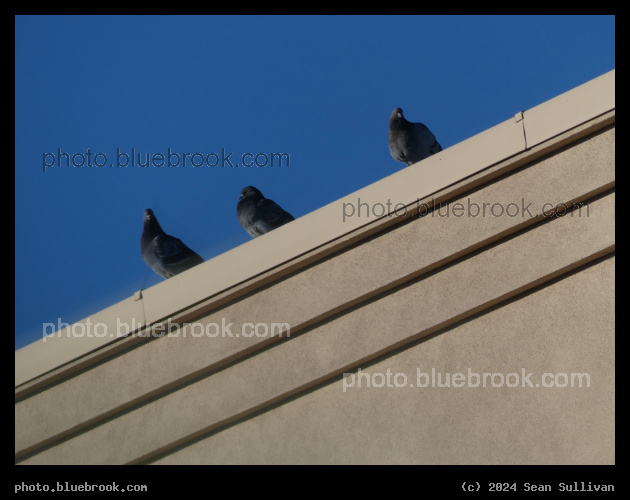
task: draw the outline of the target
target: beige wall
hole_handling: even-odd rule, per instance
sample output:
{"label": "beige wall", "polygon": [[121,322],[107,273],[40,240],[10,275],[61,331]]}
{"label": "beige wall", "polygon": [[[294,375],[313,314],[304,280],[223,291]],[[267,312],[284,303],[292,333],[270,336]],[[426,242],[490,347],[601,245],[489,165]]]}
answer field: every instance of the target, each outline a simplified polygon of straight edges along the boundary
{"label": "beige wall", "polygon": [[[390,464],[552,464],[560,463],[601,464],[612,463],[614,455],[614,368],[610,362],[614,354],[613,319],[613,299],[608,289],[613,281],[614,257],[589,267],[519,299],[491,309],[487,313],[461,323],[424,342],[416,342],[375,363],[369,362],[360,365],[379,387],[367,386],[367,377],[351,380],[345,385],[337,376],[318,389],[158,459],[159,464],[283,463]],[[530,388],[488,387],[417,387],[418,373],[467,373],[469,367],[473,373],[519,373],[525,368],[533,384],[541,383],[541,373],[588,372],[592,375],[590,388]],[[422,289],[409,298],[422,301]],[[603,319],[594,329],[593,317]],[[431,381],[421,375],[420,382],[424,385]],[[393,387],[387,387],[387,370]],[[591,292],[575,294],[575,289]],[[478,381],[471,375],[473,386]]]}
{"label": "beige wall", "polygon": [[[612,72],[426,160],[208,262],[91,317],[113,329],[117,321],[156,324],[179,321],[192,323],[171,337],[149,338],[141,327],[124,338],[52,338],[16,352],[16,462],[23,464],[244,463],[604,464],[614,463],[614,76]],[[426,217],[379,217],[342,219],[344,205],[360,199],[369,203],[402,202],[411,214],[419,199],[446,204]],[[416,387],[419,373],[493,373],[485,387]],[[288,336],[244,337],[237,335],[246,323],[290,325]],[[232,336],[192,336],[198,331],[216,332],[211,325],[231,324]],[[571,373],[588,374],[590,387],[571,387]],[[386,376],[405,387],[365,387]],[[562,387],[542,387],[544,373],[554,374]],[[467,207],[485,206],[487,216],[466,216]],[[515,216],[493,216],[507,206]],[[564,206],[583,205],[562,217]],[[523,387],[522,376],[528,374],[533,387]],[[561,203],[559,214],[542,212]]]}

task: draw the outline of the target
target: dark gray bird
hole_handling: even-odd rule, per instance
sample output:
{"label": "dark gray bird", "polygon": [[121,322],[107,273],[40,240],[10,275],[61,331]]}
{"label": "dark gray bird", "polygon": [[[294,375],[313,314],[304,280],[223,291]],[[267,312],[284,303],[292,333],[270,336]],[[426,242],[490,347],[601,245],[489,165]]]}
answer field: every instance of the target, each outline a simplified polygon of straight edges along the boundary
{"label": "dark gray bird", "polygon": [[165,278],[169,278],[204,262],[203,258],[188,247],[178,238],[168,235],[163,231],[156,217],[151,209],[147,209],[144,213],[143,231],[141,239],[141,249],[143,258],[149,267],[154,270],[157,274]]}
{"label": "dark gray bird", "polygon": [[240,223],[247,232],[254,238],[264,234],[294,220],[293,216],[284,210],[277,204],[273,201],[264,197],[256,187],[248,186],[242,189],[237,207],[237,214]]}
{"label": "dark gray bird", "polygon": [[442,150],[442,148],[431,131],[423,123],[412,123],[405,119],[402,108],[395,108],[390,116],[389,133],[389,147],[391,156],[396,160],[409,165],[416,163]]}

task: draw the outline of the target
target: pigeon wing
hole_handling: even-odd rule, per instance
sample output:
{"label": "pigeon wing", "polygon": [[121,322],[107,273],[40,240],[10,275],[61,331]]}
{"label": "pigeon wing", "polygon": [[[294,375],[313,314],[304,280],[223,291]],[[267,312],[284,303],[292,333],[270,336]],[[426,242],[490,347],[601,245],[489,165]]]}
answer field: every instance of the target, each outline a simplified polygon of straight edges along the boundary
{"label": "pigeon wing", "polygon": [[415,159],[414,163],[423,159],[442,150],[433,133],[423,123],[415,123],[414,126],[412,139],[410,143],[410,158]]}
{"label": "pigeon wing", "polygon": [[158,273],[166,277],[172,276],[203,262],[203,259],[195,252],[188,247],[179,239],[175,237],[164,234],[156,237],[152,243],[152,251],[157,259],[160,271]]}
{"label": "pigeon wing", "polygon": [[276,228],[294,220],[294,217],[283,209],[276,203],[272,200],[268,199],[264,199],[259,202],[257,209],[261,219],[267,224],[273,228]]}

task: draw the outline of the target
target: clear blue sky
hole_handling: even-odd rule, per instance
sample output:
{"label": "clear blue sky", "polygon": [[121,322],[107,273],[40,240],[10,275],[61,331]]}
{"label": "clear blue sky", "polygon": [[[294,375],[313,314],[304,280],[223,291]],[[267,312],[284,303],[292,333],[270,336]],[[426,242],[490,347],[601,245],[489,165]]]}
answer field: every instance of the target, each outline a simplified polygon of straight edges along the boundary
{"label": "clear blue sky", "polygon": [[[405,167],[390,157],[387,140],[389,116],[394,107],[402,107],[408,120],[426,123],[446,148],[615,68],[615,18],[611,16],[454,16],[225,17],[167,16],[18,16],[15,20],[15,298],[16,350],[41,338],[44,323],[72,323],[163,280],[144,264],[140,251],[143,211],[152,208],[166,232],[178,237],[207,260],[251,240],[237,220],[235,208],[241,188],[253,184],[297,218]],[[133,147],[145,162],[147,154],[200,153],[214,164],[223,151],[237,167],[221,166],[184,167],[115,167],[117,151],[130,154]],[[288,153],[291,166],[245,168],[240,161],[243,154]],[[80,163],[90,149],[90,161],[105,167],[65,167],[43,167],[57,160],[59,149]]]}

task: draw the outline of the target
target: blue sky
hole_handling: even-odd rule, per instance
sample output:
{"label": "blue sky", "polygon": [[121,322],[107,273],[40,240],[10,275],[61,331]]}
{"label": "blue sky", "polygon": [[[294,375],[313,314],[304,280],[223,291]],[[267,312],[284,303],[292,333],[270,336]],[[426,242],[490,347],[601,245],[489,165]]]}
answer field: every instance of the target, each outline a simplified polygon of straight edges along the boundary
{"label": "blue sky", "polygon": [[[404,168],[390,157],[387,140],[389,115],[395,107],[403,107],[407,119],[428,125],[444,149],[615,68],[615,16],[242,16],[16,16],[15,25],[15,349],[41,339],[45,323],[73,323],[163,280],[143,262],[140,251],[143,211],[152,207],[166,233],[179,237],[206,260],[251,240],[236,218],[236,206],[241,188],[253,184],[297,218]],[[148,153],[159,163],[158,153],[198,153],[183,167],[117,167],[117,152],[130,155],[133,147],[144,163]],[[257,155],[260,165],[273,153],[288,153],[291,166],[242,166],[243,154]],[[191,167],[190,161],[216,163],[214,154],[240,166]],[[89,147],[91,167],[66,167],[65,155],[58,168],[59,150],[78,164],[86,160]]]}

